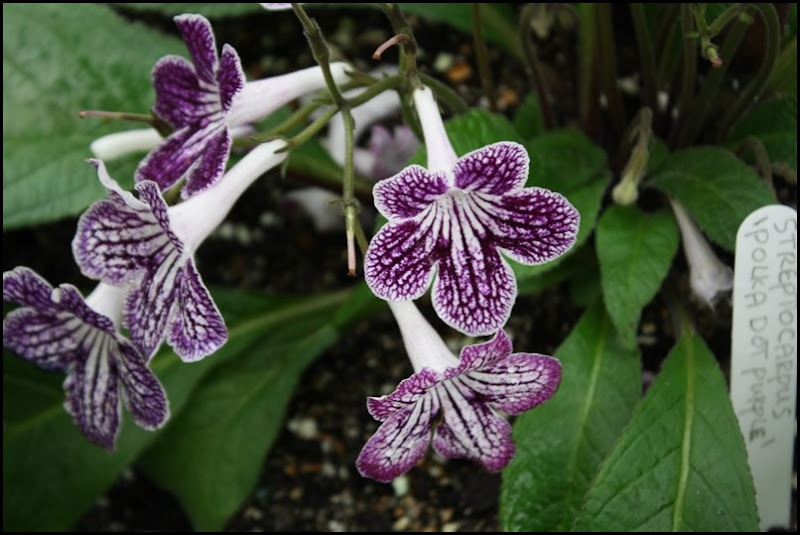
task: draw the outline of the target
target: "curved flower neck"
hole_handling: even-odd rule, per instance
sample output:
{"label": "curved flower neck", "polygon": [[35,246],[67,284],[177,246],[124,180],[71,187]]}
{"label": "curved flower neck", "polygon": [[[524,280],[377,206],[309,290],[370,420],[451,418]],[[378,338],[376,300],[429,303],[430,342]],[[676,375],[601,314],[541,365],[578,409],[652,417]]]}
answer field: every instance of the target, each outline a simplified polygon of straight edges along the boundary
{"label": "curved flower neck", "polygon": [[91,143],[90,148],[95,158],[106,161],[115,159],[130,153],[137,152],[146,152],[154,149],[165,140],[154,128],[147,128],[145,129],[137,129],[113,133],[99,138]]}
{"label": "curved flower neck", "polygon": [[415,372],[419,372],[424,368],[429,368],[436,372],[441,373],[450,368],[458,366],[459,361],[450,351],[441,338],[420,312],[412,301],[403,301],[395,302],[389,301],[388,304],[394,315],[402,334],[405,346]]}
{"label": "curved flower neck", "polygon": [[97,286],[85,300],[86,305],[96,312],[109,318],[113,323],[118,332],[121,327],[122,311],[126,290],[121,287],[114,286],[101,282]]}
{"label": "curved flower neck", "polygon": [[183,242],[188,251],[193,252],[223,221],[235,203],[247,188],[264,173],[280,164],[287,156],[286,152],[275,152],[285,147],[285,141],[275,140],[257,146],[238,163],[230,169],[216,185],[169,209],[169,213],[172,230]]}
{"label": "curved flower neck", "polygon": [[437,105],[433,93],[428,87],[415,90],[413,94],[415,106],[423,131],[428,160],[428,170],[432,173],[444,173],[450,182],[454,182],[453,173],[458,158],[449,140]]}
{"label": "curved flower neck", "polygon": [[[253,122],[264,118],[283,105],[305,94],[322,89],[327,85],[320,67],[315,66],[293,72],[246,83],[243,89],[234,96],[231,107],[225,118],[225,122],[228,127],[234,127]],[[330,65],[332,77],[336,84],[341,84],[349,79],[346,63],[338,62]]]}

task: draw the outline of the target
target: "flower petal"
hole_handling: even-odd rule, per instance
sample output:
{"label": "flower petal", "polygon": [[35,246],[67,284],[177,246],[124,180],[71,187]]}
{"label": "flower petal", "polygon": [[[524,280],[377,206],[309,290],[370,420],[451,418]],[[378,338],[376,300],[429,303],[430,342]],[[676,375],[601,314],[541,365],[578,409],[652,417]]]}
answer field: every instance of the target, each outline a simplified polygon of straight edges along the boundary
{"label": "flower petal", "polygon": [[156,101],[153,111],[175,129],[179,129],[203,118],[219,110],[220,104],[217,92],[201,85],[198,79],[193,66],[184,58],[177,56],[165,56],[156,63],[151,76],[156,96]]}
{"label": "flower petal", "polygon": [[448,189],[445,177],[441,174],[431,174],[424,168],[418,165],[411,165],[392,177],[379,181],[375,186],[373,192],[375,206],[381,214],[388,219],[402,219],[411,218],[418,215]]}
{"label": "flower petal", "polygon": [[73,252],[77,263],[85,276],[120,286],[137,278],[141,270],[150,270],[172,251],[182,252],[182,243],[170,230],[167,206],[154,183],[144,182],[137,185],[141,200],[129,196],[123,197],[112,192],[110,199],[96,202],[79,219],[77,232],[72,244]]}
{"label": "flower petal", "polygon": [[228,334],[224,320],[195,267],[192,260],[187,260],[178,282],[179,287],[177,297],[179,304],[174,316],[171,320],[167,339],[168,343],[183,361],[189,362],[198,360],[216,351],[227,341]]}
{"label": "flower petal", "polygon": [[507,321],[516,297],[516,283],[513,272],[494,247],[480,240],[462,212],[452,218],[451,225],[449,254],[441,259],[438,265],[438,272],[433,286],[432,297],[434,307],[439,317],[449,325],[471,336],[490,334],[500,329]]}
{"label": "flower petal", "polygon": [[[516,415],[531,409],[550,399],[558,388],[561,378],[561,365],[557,359],[545,355],[535,354],[517,353],[502,359],[489,366],[479,368],[460,377],[463,383],[482,396],[484,400],[496,408],[509,414]],[[465,352],[473,347],[465,348]],[[463,358],[468,358],[462,353]]]}
{"label": "flower petal", "polygon": [[414,467],[427,449],[430,442],[430,428],[432,421],[439,409],[433,396],[421,396],[410,410],[398,411],[392,414],[379,428],[364,446],[356,462],[357,468],[362,475],[384,483],[390,481]]}
{"label": "flower petal", "polygon": [[364,273],[366,282],[375,295],[383,299],[394,301],[401,301],[415,299],[421,296],[428,288],[434,272],[434,266],[438,253],[435,249],[439,223],[432,212],[420,220],[414,219],[385,225],[371,240],[364,261]]}
{"label": "flower petal", "polygon": [[26,307],[17,309],[7,314],[3,323],[3,339],[4,345],[27,360],[46,370],[56,371],[65,371],[71,363],[77,359],[77,345],[71,336],[73,328],[74,318],[68,315],[61,315],[38,308]]}
{"label": "flower petal", "polygon": [[476,397],[474,392],[456,378],[442,383],[437,389],[444,420],[437,428],[433,440],[434,449],[445,458],[465,458],[478,462],[487,470],[492,472],[499,471],[507,465],[515,453],[515,447],[511,437],[511,427],[509,423]]}
{"label": "flower petal", "polygon": [[117,345],[113,337],[96,331],[89,331],[80,344],[84,357],[76,360],[70,370],[64,383],[64,388],[66,393],[65,408],[73,417],[76,424],[86,437],[94,443],[108,450],[113,450],[119,429],[120,419],[120,411],[117,370],[114,363],[109,357],[109,352]]}
{"label": "flower petal", "polygon": [[141,272],[139,279],[135,281],[125,302],[123,311],[124,325],[129,329],[131,339],[147,360],[151,358],[164,339],[172,309],[176,301],[179,286],[176,280],[179,276],[182,267],[181,256],[175,251],[156,266],[154,270]]}
{"label": "flower petal", "polygon": [[237,94],[244,88],[245,82],[245,76],[237,51],[231,46],[226,43],[223,47],[220,62],[219,72],[217,74],[217,78],[219,89],[219,101],[222,107],[223,112],[229,111],[234,97]]}
{"label": "flower petal", "polygon": [[208,149],[209,142],[217,138],[225,128],[221,121],[221,115],[201,123],[194,123],[174,132],[158,147],[147,155],[140,163],[135,176],[137,183],[149,180],[157,183],[162,191],[168,189],[184,176],[190,169],[205,153]]}
{"label": "flower petal", "polygon": [[134,419],[139,426],[148,430],[153,430],[161,427],[167,420],[169,416],[169,406],[166,392],[153,372],[148,368],[145,360],[133,344],[125,340],[120,340],[115,351],[111,355],[118,369],[120,381],[123,391],[123,398]]}
{"label": "flower petal", "polygon": [[218,69],[218,60],[215,37],[210,22],[203,16],[196,14],[184,14],[173,18],[180,31],[183,40],[186,44],[196,71],[199,80],[208,84],[216,84],[216,79],[215,75]]}
{"label": "flower petal", "polygon": [[384,421],[397,411],[408,411],[413,404],[431,388],[441,380],[441,376],[429,368],[424,369],[401,381],[395,391],[387,396],[367,398],[367,407],[371,416],[379,421]]}
{"label": "flower petal", "polygon": [[48,282],[31,269],[23,266],[21,266],[9,271],[4,272],[3,277],[3,301],[12,302],[25,306],[29,306],[42,309],[55,309],[51,300],[52,287]]}
{"label": "flower petal", "polygon": [[528,177],[530,159],[524,147],[516,142],[499,142],[478,149],[459,158],[454,169],[456,187],[469,191],[477,191],[493,195],[501,195],[512,190],[523,187]]}
{"label": "flower petal", "polygon": [[524,264],[540,264],[551,260],[563,254],[571,248],[575,242],[580,225],[580,214],[563,195],[540,188],[528,188],[493,199],[477,195],[473,197],[474,205],[486,213],[482,220],[491,219],[491,229],[493,243],[504,250],[512,259]]}
{"label": "flower petal", "polygon": [[222,129],[206,143],[206,147],[199,162],[191,171],[185,185],[182,189],[181,194],[182,198],[186,199],[216,184],[223,175],[229,158],[232,144],[232,137],[227,129]]}

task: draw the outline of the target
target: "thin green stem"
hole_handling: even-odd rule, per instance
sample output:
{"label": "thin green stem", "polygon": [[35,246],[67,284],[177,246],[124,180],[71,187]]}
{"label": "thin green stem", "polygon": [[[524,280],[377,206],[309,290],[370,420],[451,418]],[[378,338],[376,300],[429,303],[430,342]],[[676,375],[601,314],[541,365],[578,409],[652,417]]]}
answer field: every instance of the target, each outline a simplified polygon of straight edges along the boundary
{"label": "thin green stem", "polygon": [[530,37],[530,33],[531,21],[536,13],[536,6],[533,4],[527,4],[522,10],[520,17],[519,36],[520,49],[530,77],[535,89],[538,99],[544,125],[546,129],[552,129],[555,125],[555,121],[550,97],[550,93],[543,75],[536,48]]}
{"label": "thin green stem", "polygon": [[[591,133],[595,130],[593,122],[596,118],[597,105],[595,79],[593,75],[595,68],[594,61],[596,54],[596,26],[594,22],[596,5],[589,3],[580,4],[581,15],[579,25],[579,52],[578,93],[580,119],[583,131]],[[539,102],[544,105],[544,102]]]}
{"label": "thin green stem", "polygon": [[626,122],[622,100],[617,83],[618,70],[616,60],[616,50],[614,42],[614,33],[611,15],[611,5],[606,2],[596,5],[597,39],[600,62],[601,81],[607,101],[609,116],[612,128],[617,135],[623,132]]}
{"label": "thin green stem", "polygon": [[646,106],[653,110],[657,110],[657,92],[658,88],[657,69],[655,56],[652,39],[645,15],[644,5],[641,3],[632,3],[630,6],[634,29],[638,44],[642,73],[642,79],[644,102]]}
{"label": "thin green stem", "polygon": [[774,69],[777,60],[780,44],[780,24],[776,9],[772,4],[752,4],[753,8],[757,10],[765,23],[767,39],[764,57],[756,75],[730,106],[728,106],[720,123],[719,134],[723,137],[736,120],[756,101],[766,86]]}
{"label": "thin green stem", "polygon": [[726,59],[719,67],[710,69],[699,93],[694,99],[681,123],[681,128],[676,140],[677,147],[684,147],[692,144],[700,133],[711,111],[717,109],[717,101],[721,82],[731,62],[726,60],[733,57],[743,38],[749,24],[739,18],[728,33],[720,51],[721,57]]}
{"label": "thin green stem", "polygon": [[672,147],[676,144],[679,132],[683,124],[686,120],[688,110],[691,103],[695,85],[697,72],[697,64],[695,50],[695,42],[696,38],[693,34],[693,24],[690,4],[681,4],[681,25],[683,36],[683,71],[680,96],[677,108],[678,122],[672,130],[669,142]]}
{"label": "thin green stem", "polygon": [[776,196],[772,171],[772,167],[768,153],[762,141],[754,136],[749,136],[743,139],[735,149],[736,154],[742,154],[748,149],[752,150],[755,157],[756,165],[761,175],[764,179],[773,196]]}
{"label": "thin green stem", "polygon": [[287,145],[282,151],[288,151],[292,150],[306,142],[312,138],[321,131],[338,111],[335,107],[329,107],[324,113],[303,130],[288,140]]}
{"label": "thin green stem", "polygon": [[483,32],[480,8],[480,4],[476,3],[471,3],[471,8],[473,35],[477,64],[484,92],[489,102],[489,109],[493,112],[497,112],[497,103],[496,92],[489,64],[487,44]]}

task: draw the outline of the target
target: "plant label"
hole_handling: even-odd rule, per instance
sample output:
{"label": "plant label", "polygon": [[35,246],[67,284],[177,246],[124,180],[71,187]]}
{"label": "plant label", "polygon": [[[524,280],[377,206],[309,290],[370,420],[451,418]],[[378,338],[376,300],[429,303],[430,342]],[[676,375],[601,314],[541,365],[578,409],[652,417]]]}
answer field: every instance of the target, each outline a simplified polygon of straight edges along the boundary
{"label": "plant label", "polygon": [[742,223],[737,232],[733,295],[732,355],[731,366],[731,398],[743,435],[754,480],[761,529],[788,528],[790,520],[791,485],[796,429],[797,349],[797,210],[781,205],[769,205],[754,211]]}

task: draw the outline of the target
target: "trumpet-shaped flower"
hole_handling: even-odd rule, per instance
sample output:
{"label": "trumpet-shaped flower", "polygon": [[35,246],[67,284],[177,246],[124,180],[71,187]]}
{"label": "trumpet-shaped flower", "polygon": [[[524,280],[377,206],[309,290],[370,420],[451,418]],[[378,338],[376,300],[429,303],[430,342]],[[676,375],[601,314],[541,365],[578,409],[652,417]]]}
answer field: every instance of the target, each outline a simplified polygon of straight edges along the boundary
{"label": "trumpet-shaped flower", "polygon": [[431,442],[438,453],[447,458],[464,458],[477,462],[490,472],[499,471],[509,463],[515,452],[510,425],[497,410],[516,416],[548,400],[557,390],[561,377],[561,366],[558,360],[546,355],[512,352],[512,343],[502,329],[488,342],[462,348],[460,359],[455,357],[412,302],[389,302],[398,323],[415,373],[400,383],[395,391],[387,396],[368,398],[368,410],[375,419],[383,422],[361,451],[356,464],[361,474],[381,482],[388,482],[411,469],[424,454]]}
{"label": "trumpet-shaped flower", "polygon": [[[137,182],[154,181],[162,190],[170,187],[183,177],[188,177],[181,193],[185,199],[215,184],[223,174],[230,154],[234,129],[265,117],[284,104],[304,94],[324,87],[325,81],[320,68],[314,67],[283,75],[246,83],[240,59],[234,48],[226,44],[218,56],[215,38],[209,21],[200,15],[188,14],[175,17],[175,21],[187,46],[192,62],[178,56],[167,56],[158,61],[153,70],[152,77],[156,98],[154,113],[170,125],[175,131],[141,162],[136,173]],[[340,82],[346,79],[344,63],[330,65],[334,80]]]}
{"label": "trumpet-shaped flower", "polygon": [[695,295],[713,309],[715,302],[723,295],[731,291],[733,284],[733,270],[718,259],[700,230],[680,203],[670,198],[671,205],[681,232],[684,252],[690,269],[690,286]]}
{"label": "trumpet-shaped flower", "polygon": [[132,339],[146,356],[151,356],[165,338],[182,359],[188,361],[198,360],[218,349],[228,339],[225,323],[197,270],[193,259],[195,250],[223,220],[237,199],[256,178],[285,159],[285,153],[274,153],[286,144],[282,141],[272,141],[255,148],[227,173],[225,180],[186,201],[169,208],[155,183],[147,180],[136,185],[139,198],[124,190],[110,177],[101,161],[89,160],[97,169],[100,181],[108,190],[110,198],[95,203],[81,216],[73,244],[73,253],[83,273],[87,276],[117,286],[130,285],[131,289],[125,302],[123,317]]}
{"label": "trumpet-shaped flower", "polygon": [[166,393],[137,347],[117,332],[124,291],[101,283],[86,300],[73,285],[63,284],[55,288],[29,268],[19,267],[3,274],[3,300],[23,305],[8,314],[3,321],[3,344],[44,370],[67,372],[64,388],[66,393],[65,408],[81,431],[89,440],[109,450],[113,450],[120,425],[120,414],[122,402],[127,406],[137,424],[146,429],[155,429],[162,426],[169,416]]}
{"label": "trumpet-shaped flower", "polygon": [[420,297],[433,282],[432,298],[435,310],[443,321],[469,335],[482,335],[497,332],[507,320],[516,297],[516,282],[511,268],[500,252],[521,263],[530,265],[544,263],[564,253],[574,244],[579,226],[579,212],[561,195],[542,188],[523,187],[528,177],[529,158],[525,149],[516,142],[498,142],[457,158],[448,139],[431,91],[423,88],[414,92],[415,105],[423,128],[428,157],[428,169],[413,164],[392,177],[378,182],[373,191],[376,209],[389,220],[371,240],[364,262],[365,280],[376,295],[389,301],[411,300]]}

